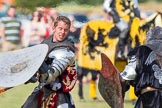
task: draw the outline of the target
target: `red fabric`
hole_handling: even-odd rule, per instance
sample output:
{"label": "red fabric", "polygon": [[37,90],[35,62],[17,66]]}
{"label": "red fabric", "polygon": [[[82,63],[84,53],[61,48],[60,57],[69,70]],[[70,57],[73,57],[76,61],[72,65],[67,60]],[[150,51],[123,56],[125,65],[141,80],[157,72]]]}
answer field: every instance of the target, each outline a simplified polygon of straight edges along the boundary
{"label": "red fabric", "polygon": [[77,79],[77,75],[76,70],[68,71],[67,69],[67,73],[63,75],[62,76],[62,82],[63,92],[70,92],[74,87],[76,83]]}
{"label": "red fabric", "polygon": [[47,39],[50,35],[50,31],[49,28],[46,28],[46,32],[45,36]]}
{"label": "red fabric", "polygon": [[57,107],[58,93],[56,93],[56,92],[47,97],[47,99],[46,99],[43,101],[42,102],[43,97],[43,93],[44,95],[43,91],[40,91],[40,93],[38,99],[38,105],[41,106],[43,105],[45,108],[56,108]]}
{"label": "red fabric", "polygon": [[50,13],[50,9],[49,8],[45,8],[44,11],[44,13],[49,14]]}
{"label": "red fabric", "polygon": [[[77,74],[76,70],[70,70],[72,71],[68,70],[67,70],[66,74],[62,75],[61,80],[62,78],[62,84],[63,92],[70,92],[74,87],[76,83],[77,79]],[[56,105],[58,98],[58,93],[56,92],[47,97],[47,99],[46,99],[43,101],[42,102],[43,94],[44,94],[43,91],[40,91],[40,93],[38,99],[38,106],[39,104],[41,107],[42,103],[45,108],[56,108],[57,106],[56,107],[57,103]]]}
{"label": "red fabric", "polygon": [[58,94],[59,93],[54,93],[56,94],[53,94],[51,98],[49,103],[48,108],[56,108],[57,106]]}
{"label": "red fabric", "polygon": [[40,90],[38,100],[38,105],[41,106],[42,102],[43,95],[43,91]]}

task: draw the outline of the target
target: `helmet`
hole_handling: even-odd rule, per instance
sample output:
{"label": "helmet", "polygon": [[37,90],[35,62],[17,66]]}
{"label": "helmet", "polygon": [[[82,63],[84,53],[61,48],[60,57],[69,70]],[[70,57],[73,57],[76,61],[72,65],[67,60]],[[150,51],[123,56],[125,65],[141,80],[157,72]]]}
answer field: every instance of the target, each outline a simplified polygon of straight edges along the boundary
{"label": "helmet", "polygon": [[110,5],[112,1],[113,0],[104,0],[103,6],[103,10],[109,12],[112,10],[110,6]]}
{"label": "helmet", "polygon": [[146,41],[146,46],[147,46],[153,50],[155,52],[157,53],[155,54],[162,56],[162,28],[158,26],[157,26],[153,28],[147,32]]}
{"label": "helmet", "polygon": [[147,32],[146,41],[147,42],[151,41],[152,40],[162,40],[162,28],[158,26],[157,26],[153,28]]}

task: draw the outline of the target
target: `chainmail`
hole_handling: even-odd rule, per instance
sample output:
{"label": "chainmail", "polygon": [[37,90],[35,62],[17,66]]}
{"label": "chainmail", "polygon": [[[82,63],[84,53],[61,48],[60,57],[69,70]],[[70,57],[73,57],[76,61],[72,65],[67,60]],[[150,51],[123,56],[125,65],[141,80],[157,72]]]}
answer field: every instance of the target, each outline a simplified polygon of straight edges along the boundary
{"label": "chainmail", "polygon": [[158,26],[155,27],[147,32],[146,41],[146,46],[147,46],[153,50],[157,55],[162,57],[162,28]]}

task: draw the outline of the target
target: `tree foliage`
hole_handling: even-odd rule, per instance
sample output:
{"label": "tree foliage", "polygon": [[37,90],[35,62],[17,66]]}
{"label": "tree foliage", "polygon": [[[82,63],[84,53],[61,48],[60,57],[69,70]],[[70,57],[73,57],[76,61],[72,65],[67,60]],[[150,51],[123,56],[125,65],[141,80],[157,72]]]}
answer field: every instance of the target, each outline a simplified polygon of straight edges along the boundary
{"label": "tree foliage", "polygon": [[99,5],[104,1],[102,0],[30,0],[32,1],[26,0],[15,0],[15,4],[16,6],[25,8],[34,9],[36,7],[41,7],[39,6],[48,7],[55,7],[62,4],[62,3],[77,2],[75,3],[80,4],[95,5]]}
{"label": "tree foliage", "polygon": [[[36,6],[37,7],[42,7],[40,6],[47,7],[56,7],[61,5],[64,4],[62,3],[67,4],[71,2],[74,2],[80,5],[91,5],[89,6],[103,5],[101,4],[105,1],[103,0],[15,0],[15,5],[19,7],[20,8],[31,10],[34,10]],[[155,1],[153,0],[139,0],[139,4],[140,3],[151,1]],[[161,1],[162,1],[162,0],[156,0],[154,0],[159,2]]]}
{"label": "tree foliage", "polygon": [[54,0],[34,0],[28,1],[30,0],[15,0],[15,5],[18,7],[23,8],[27,8],[32,10],[36,7],[42,7],[40,6],[47,7],[55,7],[61,3],[61,2],[65,0],[56,0],[58,1]]}

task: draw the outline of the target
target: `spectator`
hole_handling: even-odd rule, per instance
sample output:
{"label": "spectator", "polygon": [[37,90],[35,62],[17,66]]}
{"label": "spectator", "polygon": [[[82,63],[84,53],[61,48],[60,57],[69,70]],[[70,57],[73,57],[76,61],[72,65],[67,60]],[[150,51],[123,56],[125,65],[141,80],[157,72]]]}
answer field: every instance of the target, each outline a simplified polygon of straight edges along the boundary
{"label": "spectator", "polygon": [[68,39],[72,40],[75,44],[79,43],[79,39],[81,28],[76,27],[74,23],[75,22],[75,18],[71,15],[67,17],[70,19],[71,23],[70,31],[68,35]]}
{"label": "spectator", "polygon": [[16,7],[12,6],[10,6],[7,12],[7,16],[1,18],[0,21],[0,30],[2,42],[2,51],[8,51],[12,50],[19,49],[22,47],[21,42],[22,31],[21,28],[21,22],[17,19],[16,18]]}
{"label": "spectator", "polygon": [[45,37],[47,38],[53,34],[53,24],[54,20],[52,16],[48,15],[45,16],[46,20],[45,25],[46,29],[46,33]]}
{"label": "spectator", "polygon": [[35,11],[34,13],[33,11],[32,18],[30,25],[30,33],[29,42],[29,46],[31,46],[41,43],[45,38],[45,33],[46,31],[43,23],[41,22],[40,22],[42,17],[42,13],[41,15],[38,11]]}
{"label": "spectator", "polygon": [[57,8],[50,8],[50,11],[49,15],[52,16],[53,19],[55,20],[57,18],[58,14],[57,10],[55,9]]}

